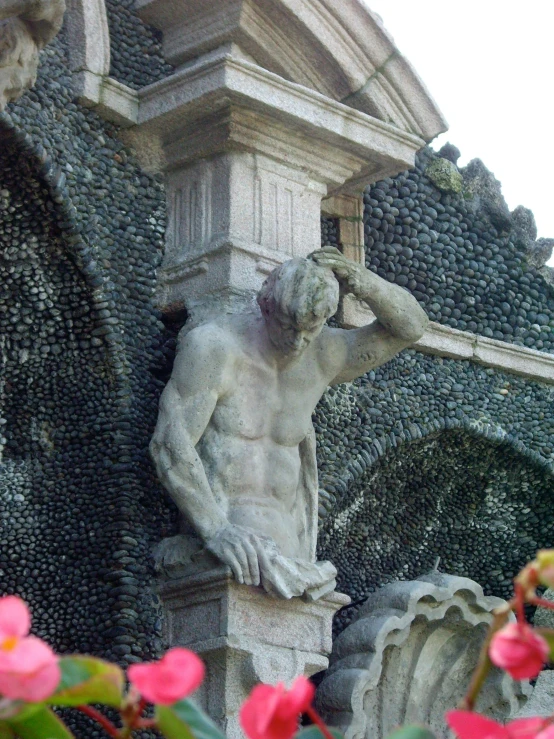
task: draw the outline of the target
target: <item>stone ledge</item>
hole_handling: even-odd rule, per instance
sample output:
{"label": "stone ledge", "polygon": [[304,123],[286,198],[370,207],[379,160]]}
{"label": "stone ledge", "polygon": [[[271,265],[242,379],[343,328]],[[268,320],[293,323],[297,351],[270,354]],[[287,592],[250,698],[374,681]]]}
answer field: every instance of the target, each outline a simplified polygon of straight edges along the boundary
{"label": "stone ledge", "polygon": [[[213,120],[214,114],[229,109],[263,117],[262,133],[271,121],[275,127],[284,126],[290,139],[293,135],[311,153],[326,146],[325,160],[330,159],[339,152],[343,171],[338,178],[329,166],[320,161],[331,189],[344,186],[344,180],[348,179],[347,188],[362,189],[368,181],[375,181],[413,165],[415,154],[424,144],[422,139],[326,97],[319,93],[284,79],[223,49],[215,55],[207,57],[163,80],[142,89],[139,93],[140,102],[139,129],[149,137],[160,136],[164,143],[173,142],[189,133],[187,126],[198,130],[201,121]],[[256,142],[249,131],[248,140],[238,144],[247,149]]]}
{"label": "stone ledge", "polygon": [[[421,340],[414,344],[413,348],[423,353],[455,359],[471,360],[482,365],[535,380],[554,384],[554,355],[462,331],[431,322],[427,331]],[[341,323],[348,329],[367,325],[373,316],[368,307],[351,298],[347,298],[343,301],[342,312],[339,317]]]}
{"label": "stone ledge", "polygon": [[110,122],[125,128],[137,125],[139,110],[139,97],[136,91],[110,77],[102,76],[86,70],[74,73],[73,77],[75,94],[82,105],[86,107],[95,109],[101,117]]}

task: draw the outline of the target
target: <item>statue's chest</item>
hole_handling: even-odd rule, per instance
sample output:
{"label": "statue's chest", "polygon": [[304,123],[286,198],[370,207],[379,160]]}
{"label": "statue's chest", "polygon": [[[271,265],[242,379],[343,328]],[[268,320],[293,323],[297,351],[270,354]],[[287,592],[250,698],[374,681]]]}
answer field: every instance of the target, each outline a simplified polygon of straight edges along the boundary
{"label": "statue's chest", "polygon": [[310,375],[308,367],[288,369],[284,371],[265,366],[261,363],[248,362],[243,368],[233,392],[226,401],[243,435],[255,438],[269,435],[276,443],[288,446],[299,444],[309,430],[313,409],[319,398],[319,393],[314,387],[319,384]]}

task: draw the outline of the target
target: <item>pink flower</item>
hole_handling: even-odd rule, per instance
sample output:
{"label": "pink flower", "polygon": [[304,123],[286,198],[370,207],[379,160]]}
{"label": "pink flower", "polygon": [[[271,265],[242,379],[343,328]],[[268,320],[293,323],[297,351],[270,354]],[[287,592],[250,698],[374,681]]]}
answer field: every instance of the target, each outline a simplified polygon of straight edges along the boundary
{"label": "pink flower", "polygon": [[130,681],[147,701],[160,705],[170,705],[185,698],[196,690],[202,682],[205,672],[205,668],[201,659],[192,651],[182,648],[174,648],[167,652],[165,656],[157,662],[133,665],[128,668],[128,676]]}
{"label": "pink flower", "polygon": [[240,712],[240,722],[247,736],[251,739],[289,739],[297,732],[299,715],[308,710],[314,697],[315,688],[305,677],[301,676],[296,679],[289,692],[281,682],[275,687],[263,684],[256,686],[242,706]]}
{"label": "pink flower", "polygon": [[0,599],[0,695],[12,700],[22,700],[30,702],[43,701],[54,693],[61,679],[61,672],[58,662],[58,658],[47,644],[38,638],[28,635],[31,623],[29,610],[24,602],[16,596],[7,596]]}
{"label": "pink flower", "polygon": [[542,718],[535,717],[515,720],[503,725],[476,713],[465,711],[451,711],[446,714],[447,723],[459,739],[554,739],[554,726],[548,725],[548,721]]}
{"label": "pink flower", "polygon": [[519,680],[536,677],[549,657],[550,650],[547,641],[535,632],[531,627],[524,623],[511,623],[499,631],[493,636],[489,650],[490,659],[495,665],[507,671],[514,679]]}

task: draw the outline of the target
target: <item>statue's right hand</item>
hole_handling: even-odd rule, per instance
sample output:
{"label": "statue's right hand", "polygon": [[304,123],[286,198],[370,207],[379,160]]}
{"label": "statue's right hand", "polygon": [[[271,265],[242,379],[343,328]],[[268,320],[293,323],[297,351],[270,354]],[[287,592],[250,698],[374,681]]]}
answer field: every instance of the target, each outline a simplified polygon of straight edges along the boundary
{"label": "statue's right hand", "polygon": [[274,542],[267,537],[259,536],[252,531],[239,525],[228,524],[222,528],[210,539],[206,543],[206,547],[219,559],[230,567],[236,580],[242,584],[258,586],[262,583],[261,573],[267,572],[270,566],[269,555],[273,550],[278,555],[277,547]]}

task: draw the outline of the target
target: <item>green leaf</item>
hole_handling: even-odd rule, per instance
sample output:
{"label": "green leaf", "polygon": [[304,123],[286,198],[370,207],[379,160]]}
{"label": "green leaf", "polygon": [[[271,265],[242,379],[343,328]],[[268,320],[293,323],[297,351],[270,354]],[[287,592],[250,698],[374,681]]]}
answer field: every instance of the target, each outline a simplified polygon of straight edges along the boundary
{"label": "green leaf", "polygon": [[[301,730],[295,735],[295,739],[324,739],[324,736],[321,731],[316,725],[310,726]],[[334,739],[344,739],[344,735],[339,731],[330,727],[328,727],[329,732]]]}
{"label": "green leaf", "polygon": [[156,717],[159,729],[166,739],[225,739],[224,735],[218,727],[191,700],[182,700],[170,706],[156,706]]}
{"label": "green leaf", "polygon": [[413,725],[400,728],[388,736],[388,739],[436,739],[435,735],[429,730],[423,727]]}
{"label": "green leaf", "polygon": [[61,720],[47,707],[43,707],[31,715],[24,718],[19,717],[12,719],[6,722],[13,731],[21,739],[74,739],[74,736]]}
{"label": "green leaf", "polygon": [[554,662],[554,629],[546,628],[541,628],[540,627],[533,629],[546,640],[549,646],[550,650],[549,661]]}
{"label": "green leaf", "polygon": [[4,721],[0,721],[0,739],[13,739],[14,735],[12,730],[8,724]]}
{"label": "green leaf", "polygon": [[118,666],[93,657],[83,656],[70,656],[59,659],[62,672],[61,682],[55,694],[46,701],[51,705],[62,706],[74,706],[98,703],[118,708],[122,705],[124,682],[124,673]]}

